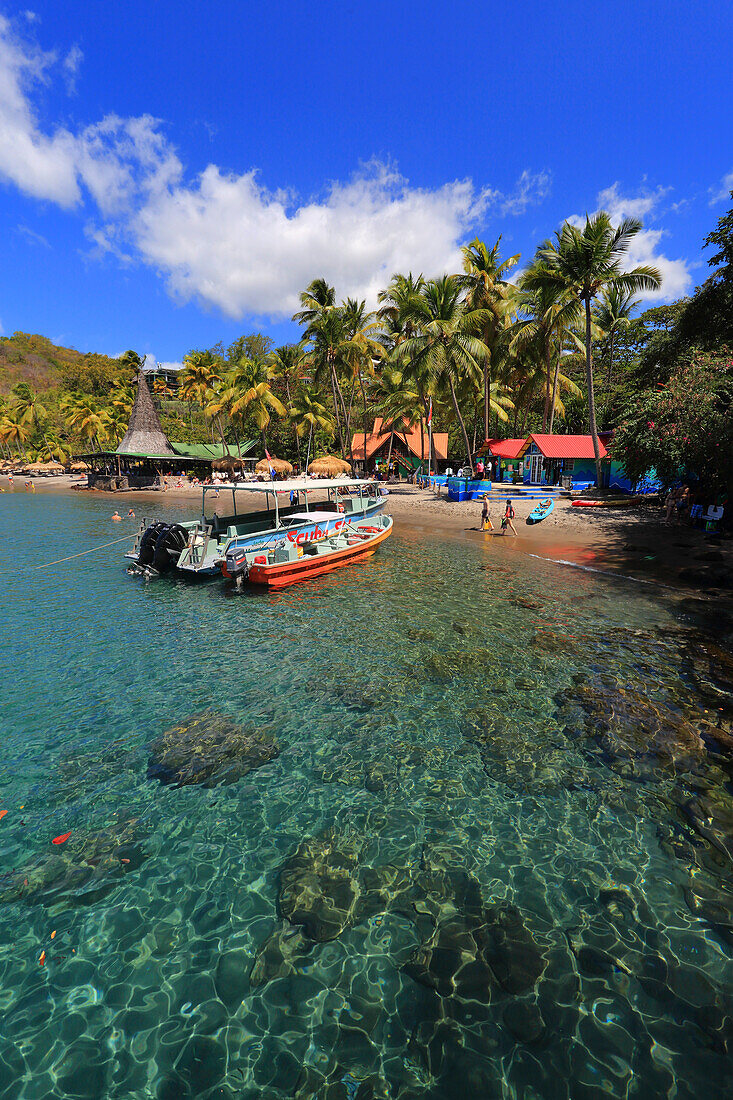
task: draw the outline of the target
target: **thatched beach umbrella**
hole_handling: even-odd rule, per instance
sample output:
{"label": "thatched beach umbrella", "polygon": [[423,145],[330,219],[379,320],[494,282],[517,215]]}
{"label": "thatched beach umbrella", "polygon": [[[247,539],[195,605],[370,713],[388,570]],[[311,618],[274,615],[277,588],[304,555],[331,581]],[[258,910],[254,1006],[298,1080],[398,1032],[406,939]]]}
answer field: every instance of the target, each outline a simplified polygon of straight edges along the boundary
{"label": "thatched beach umbrella", "polygon": [[254,471],[259,474],[267,474],[272,469],[277,474],[284,475],[288,475],[292,473],[293,469],[292,465],[285,460],[280,460],[276,458],[268,459],[264,458],[257,463]]}
{"label": "thatched beach umbrella", "polygon": [[351,467],[349,463],[344,460],[334,456],[327,455],[314,460],[308,467],[308,473],[315,476],[321,476],[334,478],[342,474],[351,475]]}
{"label": "thatched beach umbrella", "polygon": [[238,469],[244,469],[244,463],[239,457],[225,456],[225,457],[217,459],[212,462],[212,470],[219,471],[224,471],[231,474]]}
{"label": "thatched beach umbrella", "polygon": [[82,461],[79,461],[72,464],[70,468],[71,472],[77,473],[80,472],[87,472],[89,469],[89,465]]}
{"label": "thatched beach umbrella", "polygon": [[64,465],[54,459],[50,461],[42,464],[44,466],[46,474],[56,475],[63,474],[65,471]]}

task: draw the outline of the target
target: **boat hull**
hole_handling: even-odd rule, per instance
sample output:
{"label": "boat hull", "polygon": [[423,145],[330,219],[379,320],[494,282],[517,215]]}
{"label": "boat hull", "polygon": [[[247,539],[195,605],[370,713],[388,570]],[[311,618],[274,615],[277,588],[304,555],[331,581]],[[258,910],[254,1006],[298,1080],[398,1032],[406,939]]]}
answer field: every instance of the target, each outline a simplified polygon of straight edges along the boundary
{"label": "boat hull", "polygon": [[265,587],[269,589],[277,589],[304,582],[334,571],[344,566],[368,559],[391,534],[393,526],[391,522],[387,527],[381,529],[365,542],[321,555],[305,555],[295,561],[269,565],[255,564],[250,566],[248,580],[250,584]]}

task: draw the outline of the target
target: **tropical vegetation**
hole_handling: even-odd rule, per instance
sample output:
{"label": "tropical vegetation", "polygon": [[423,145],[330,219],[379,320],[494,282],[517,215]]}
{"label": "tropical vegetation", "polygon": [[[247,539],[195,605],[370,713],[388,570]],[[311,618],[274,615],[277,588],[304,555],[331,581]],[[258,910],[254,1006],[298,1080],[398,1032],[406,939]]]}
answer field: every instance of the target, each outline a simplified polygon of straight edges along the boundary
{"label": "tropical vegetation", "polygon": [[[630,266],[629,249],[642,224],[630,218],[615,226],[605,211],[562,225],[552,238],[540,242],[528,265],[512,280],[520,255],[503,255],[501,237],[491,245],[477,238],[462,248],[462,270],[431,277],[425,273],[395,272],[372,311],[364,300],[338,297],[337,289],[320,275],[303,288],[294,321],[300,326],[299,339],[277,348],[263,333],[251,332],[224,346],[189,350],[176,377],[148,376],[166,434],[180,442],[220,442],[243,449],[244,443],[301,462],[326,449],[354,462],[360,442],[379,416],[390,436],[389,451],[405,424],[420,429],[426,464],[429,450],[428,413],[433,408],[435,427],[448,432],[450,457],[469,466],[485,437],[525,435],[531,431],[591,433],[598,461],[601,431],[615,430],[613,452],[634,478],[652,469],[669,479],[696,465],[714,466],[718,483],[729,475],[708,455],[703,464],[702,422],[719,427],[722,441],[730,408],[729,347],[733,345],[733,209],[706,240],[714,272],[691,298],[639,312],[641,296],[660,287],[660,272],[650,265]],[[115,447],[124,433],[133,401],[135,376],[143,363],[133,350],[115,360],[57,348],[40,338],[19,333],[0,341],[0,445],[5,455],[57,457]],[[699,416],[684,412],[686,390],[693,397]],[[37,368],[41,352],[51,364],[45,374]]]}

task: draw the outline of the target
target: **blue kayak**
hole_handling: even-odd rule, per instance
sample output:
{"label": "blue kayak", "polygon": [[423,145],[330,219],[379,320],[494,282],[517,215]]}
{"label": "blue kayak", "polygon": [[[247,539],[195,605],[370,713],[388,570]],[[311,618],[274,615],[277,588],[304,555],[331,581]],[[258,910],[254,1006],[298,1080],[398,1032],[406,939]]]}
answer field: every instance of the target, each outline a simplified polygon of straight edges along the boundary
{"label": "blue kayak", "polygon": [[554,499],[548,498],[539,503],[527,517],[526,523],[530,525],[537,524],[547,517],[554,510]]}

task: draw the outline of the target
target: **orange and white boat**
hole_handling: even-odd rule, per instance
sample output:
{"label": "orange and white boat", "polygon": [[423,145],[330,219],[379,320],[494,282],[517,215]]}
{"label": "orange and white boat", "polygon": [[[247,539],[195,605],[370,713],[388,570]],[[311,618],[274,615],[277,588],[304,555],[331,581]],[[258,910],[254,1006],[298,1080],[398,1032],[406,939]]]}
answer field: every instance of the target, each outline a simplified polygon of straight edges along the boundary
{"label": "orange and white boat", "polygon": [[326,574],[344,566],[368,559],[392,533],[393,521],[391,517],[380,514],[367,519],[344,521],[336,534],[327,535],[324,531],[324,537],[295,543],[283,539],[254,551],[241,550],[228,553],[221,565],[223,575],[236,581],[238,587],[245,583],[272,588],[281,588]]}

